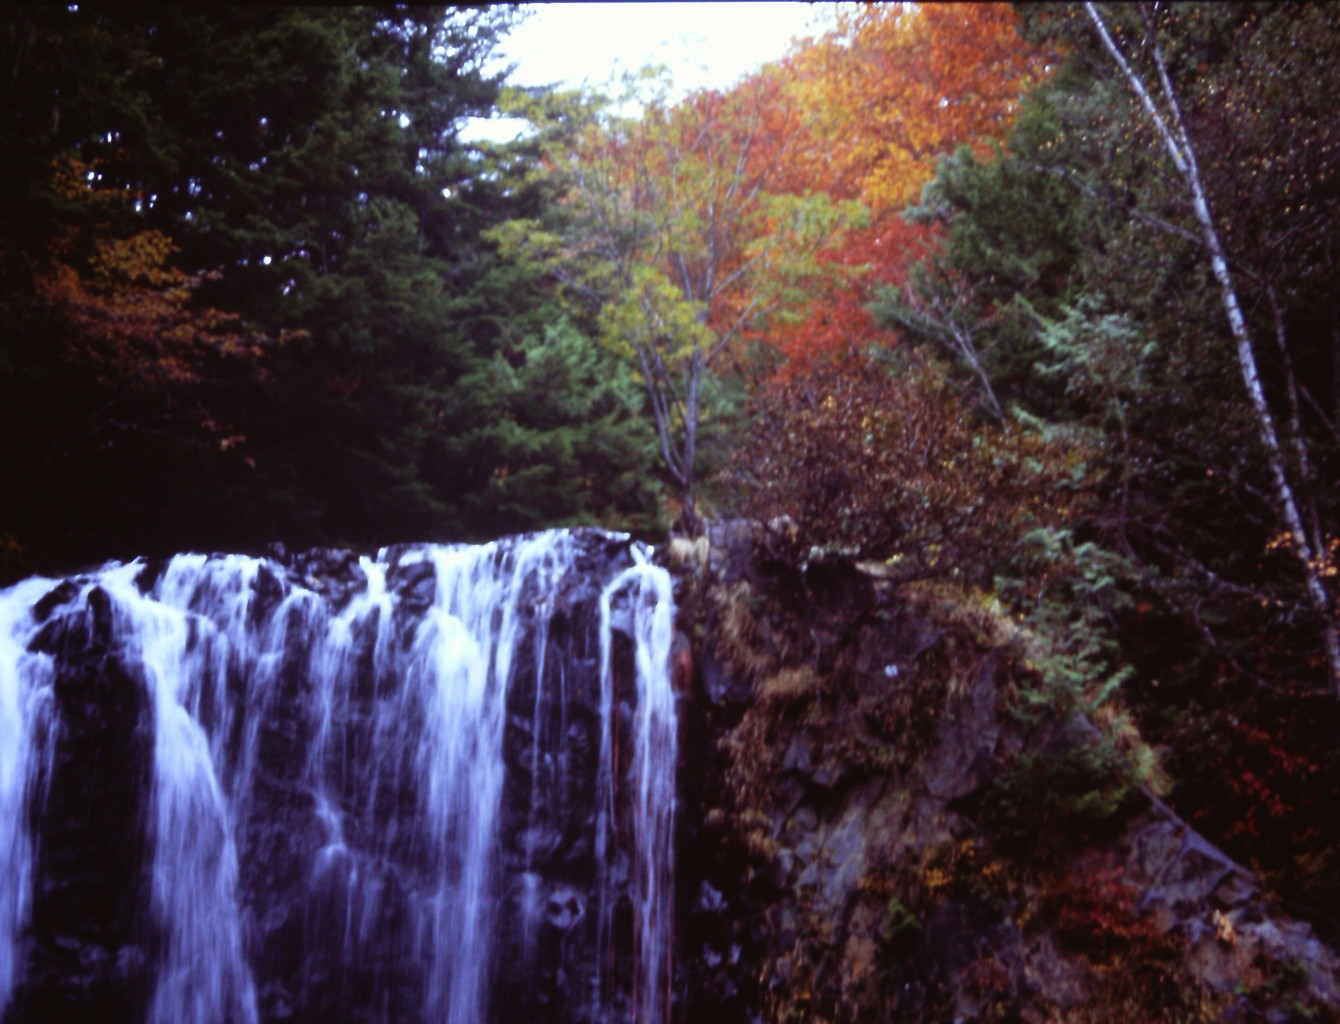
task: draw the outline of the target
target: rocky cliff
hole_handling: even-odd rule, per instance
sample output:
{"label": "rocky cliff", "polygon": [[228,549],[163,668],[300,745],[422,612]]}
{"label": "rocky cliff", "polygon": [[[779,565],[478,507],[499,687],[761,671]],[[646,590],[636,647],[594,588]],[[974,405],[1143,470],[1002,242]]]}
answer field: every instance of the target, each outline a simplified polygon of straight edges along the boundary
{"label": "rocky cliff", "polygon": [[694,714],[685,717],[692,744],[716,754],[686,767],[686,782],[701,810],[684,821],[681,985],[684,1020],[807,1022],[940,1021],[1059,1022],[1340,1020],[1340,960],[1302,923],[1281,912],[1251,873],[1197,834],[1140,781],[1138,741],[1121,724],[1049,694],[1018,627],[996,609],[947,585],[893,586],[870,567],[833,559],[801,567],[768,557],[767,536],[737,524],[717,524],[695,545],[680,541],[669,550],[681,579],[681,622],[693,652]]}
{"label": "rocky cliff", "polygon": [[[670,647],[668,597],[628,539],[590,531],[509,541],[484,549],[394,548],[373,559],[342,552],[180,558],[21,585],[0,606],[0,803],[9,825],[0,844],[0,980],[6,987],[5,1023],[396,1024],[703,1022],[1276,1022],[1338,1020],[1340,960],[1305,924],[1282,913],[1254,875],[1188,827],[1149,788],[1145,749],[1111,702],[1087,702],[1049,688],[1035,642],[988,600],[948,585],[893,585],[875,568],[832,558],[802,565],[771,554],[767,533],[716,523],[702,540],[670,544],[680,631]],[[649,774],[647,736],[678,718],[678,791]],[[643,852],[678,809],[675,854]],[[674,940],[665,901],[675,864]]]}

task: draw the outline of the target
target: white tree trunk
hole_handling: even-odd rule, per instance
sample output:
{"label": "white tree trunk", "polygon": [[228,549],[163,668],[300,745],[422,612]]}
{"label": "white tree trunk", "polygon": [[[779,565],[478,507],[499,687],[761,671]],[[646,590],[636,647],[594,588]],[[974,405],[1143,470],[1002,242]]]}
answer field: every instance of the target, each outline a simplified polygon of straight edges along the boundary
{"label": "white tree trunk", "polygon": [[1273,416],[1260,379],[1251,332],[1245,320],[1225,252],[1200,179],[1195,152],[1183,122],[1181,111],[1156,35],[1151,32],[1152,52],[1167,116],[1160,109],[1148,87],[1117,44],[1095,4],[1087,0],[1084,6],[1103,44],[1148,115],[1185,186],[1221,296],[1221,300],[1235,344],[1236,357],[1268,463],[1277,509],[1290,540],[1290,546],[1301,566],[1309,604],[1322,621],[1331,687],[1340,697],[1340,637],[1330,595],[1321,576],[1325,551],[1314,550],[1305,526]]}

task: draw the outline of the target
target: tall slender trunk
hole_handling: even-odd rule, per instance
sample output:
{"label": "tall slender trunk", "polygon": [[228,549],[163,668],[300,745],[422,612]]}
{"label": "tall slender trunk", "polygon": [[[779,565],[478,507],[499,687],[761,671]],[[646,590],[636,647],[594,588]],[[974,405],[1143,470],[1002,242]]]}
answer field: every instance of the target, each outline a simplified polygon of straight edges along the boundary
{"label": "tall slender trunk", "polygon": [[[1231,271],[1199,174],[1196,155],[1182,117],[1181,110],[1155,31],[1150,33],[1152,55],[1167,116],[1159,108],[1150,89],[1117,44],[1093,2],[1083,4],[1103,44],[1148,115],[1185,186],[1216,281],[1234,342],[1239,369],[1252,409],[1259,438],[1266,455],[1276,506],[1303,574],[1308,603],[1321,621],[1332,690],[1340,697],[1340,637],[1331,599],[1322,576],[1326,552],[1315,550],[1306,529],[1274,419],[1260,377],[1252,335],[1244,317]],[[1295,443],[1306,446],[1300,436]]]}
{"label": "tall slender trunk", "polygon": [[699,419],[700,385],[706,361],[702,352],[696,348],[690,359],[683,446],[683,458],[686,471],[681,494],[682,506],[680,517],[681,529],[690,536],[697,536],[701,529],[696,508],[695,485],[696,436]]}

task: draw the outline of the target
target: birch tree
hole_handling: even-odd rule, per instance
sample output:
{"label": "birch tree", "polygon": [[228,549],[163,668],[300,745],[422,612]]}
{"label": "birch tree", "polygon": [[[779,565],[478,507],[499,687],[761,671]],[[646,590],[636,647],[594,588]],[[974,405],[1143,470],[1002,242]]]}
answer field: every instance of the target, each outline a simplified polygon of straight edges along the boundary
{"label": "birch tree", "polygon": [[1151,11],[1141,5],[1145,32],[1134,44],[1118,39],[1108,20],[1093,2],[1086,2],[1083,7],[1104,49],[1135,98],[1169,158],[1193,215],[1201,246],[1218,287],[1222,308],[1234,345],[1236,360],[1271,482],[1274,509],[1282,528],[1282,540],[1297,561],[1309,607],[1320,621],[1332,689],[1340,697],[1340,634],[1328,581],[1333,575],[1327,544],[1318,516],[1307,508],[1306,497],[1312,486],[1308,441],[1297,425],[1297,390],[1284,338],[1285,324],[1277,303],[1273,303],[1276,340],[1283,353],[1290,418],[1295,426],[1285,442],[1261,378],[1258,343],[1244,314],[1238,279],[1223,242],[1221,226],[1211,208],[1193,142]]}

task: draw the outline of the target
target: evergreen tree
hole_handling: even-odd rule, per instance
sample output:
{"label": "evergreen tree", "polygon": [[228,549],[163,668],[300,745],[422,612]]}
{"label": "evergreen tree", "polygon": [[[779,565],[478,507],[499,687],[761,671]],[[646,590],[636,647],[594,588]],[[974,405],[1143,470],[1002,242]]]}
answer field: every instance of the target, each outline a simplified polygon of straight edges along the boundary
{"label": "evergreen tree", "polygon": [[[6,194],[0,225],[0,471],[11,484],[0,501],[0,574],[103,557],[195,547],[254,547],[275,539],[298,545],[481,536],[501,522],[485,498],[501,469],[519,465],[507,411],[489,407],[485,394],[524,409],[525,360],[550,360],[541,323],[551,307],[543,286],[500,267],[481,231],[503,219],[534,215],[547,199],[541,187],[521,180],[523,154],[472,147],[458,138],[464,119],[492,112],[501,80],[483,70],[496,39],[516,14],[506,7],[130,8],[73,5],[6,8],[0,15],[0,40],[8,76],[0,176]],[[584,494],[629,471],[621,453],[571,480],[572,494],[515,503],[506,521],[518,529],[580,514]],[[527,338],[519,379],[490,391],[497,353]],[[618,442],[608,394],[568,410],[603,424],[602,444]],[[589,507],[643,518],[647,491]],[[578,372],[564,386],[590,382]]]}

